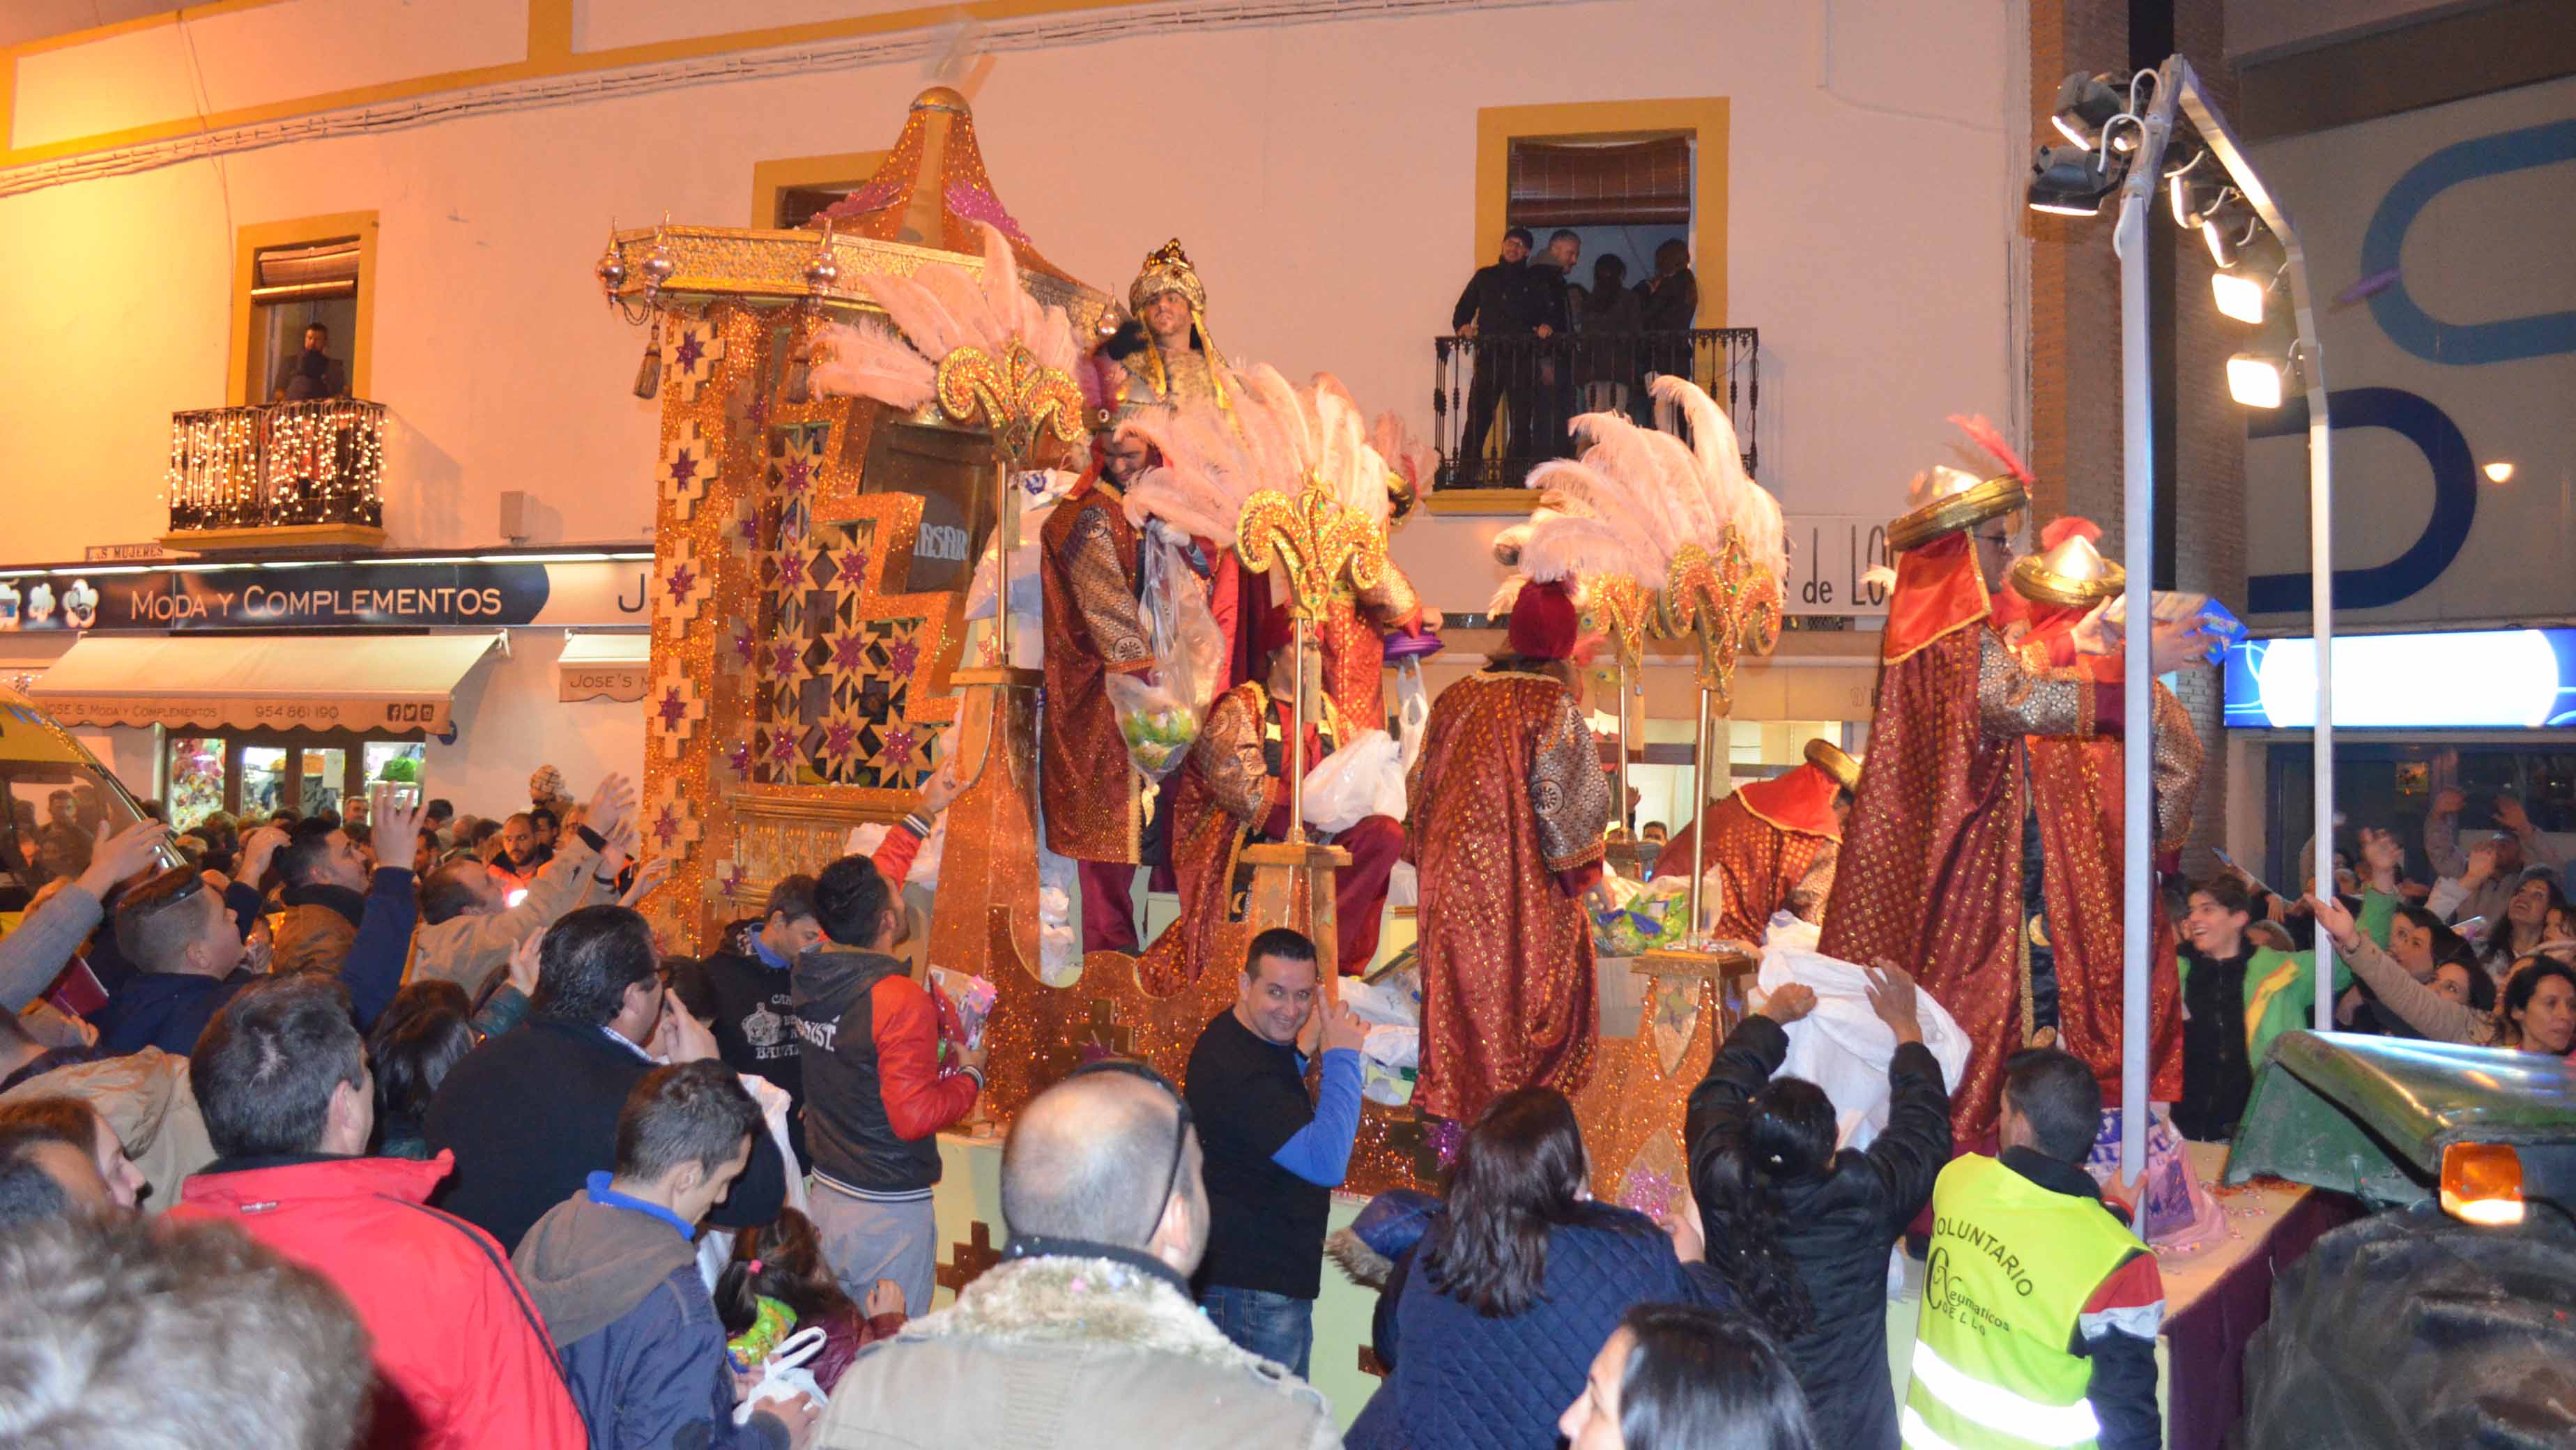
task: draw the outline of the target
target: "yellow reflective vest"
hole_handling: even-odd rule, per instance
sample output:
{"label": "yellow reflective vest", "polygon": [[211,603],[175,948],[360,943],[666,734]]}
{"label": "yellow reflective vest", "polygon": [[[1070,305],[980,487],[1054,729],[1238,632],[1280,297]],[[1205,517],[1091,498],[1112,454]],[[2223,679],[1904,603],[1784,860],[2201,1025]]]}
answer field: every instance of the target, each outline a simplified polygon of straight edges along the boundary
{"label": "yellow reflective vest", "polygon": [[1991,1157],[1969,1155],[1953,1161],[1937,1179],[1932,1201],[1934,1219],[1910,1386],[1901,1418],[1902,1439],[1912,1450],[2064,1450],[2095,1445],[2100,1428],[2088,1396],[2092,1362],[2071,1351],[2083,1306],[2106,1278],[2143,1244],[2096,1200],[2048,1191]]}

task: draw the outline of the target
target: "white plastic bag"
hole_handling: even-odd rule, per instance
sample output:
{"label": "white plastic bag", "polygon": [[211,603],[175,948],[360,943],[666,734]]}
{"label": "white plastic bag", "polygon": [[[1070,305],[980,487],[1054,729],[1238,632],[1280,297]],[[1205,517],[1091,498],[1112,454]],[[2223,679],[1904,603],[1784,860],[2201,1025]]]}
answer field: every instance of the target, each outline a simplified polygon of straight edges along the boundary
{"label": "white plastic bag", "polygon": [[1319,762],[1305,777],[1302,804],[1307,825],[1330,835],[1347,830],[1368,816],[1383,815],[1401,822],[1405,813],[1404,769],[1398,744],[1382,728],[1363,731]]}
{"label": "white plastic bag", "polygon": [[762,1363],[762,1379],[734,1409],[734,1423],[744,1426],[769,1401],[783,1401],[802,1394],[819,1407],[828,1403],[828,1396],[804,1366],[826,1347],[827,1335],[822,1325],[800,1329],[779,1343]]}
{"label": "white plastic bag", "polygon": [[[1850,963],[1810,952],[1776,947],[1765,950],[1757,982],[1765,997],[1794,981],[1814,990],[1818,1003],[1809,1015],[1785,1027],[1790,1047],[1779,1073],[1806,1079],[1823,1089],[1836,1110],[1841,1147],[1864,1148],[1886,1125],[1889,1102],[1887,1067],[1896,1049],[1894,1035],[1867,1003],[1867,972]],[[1917,994],[1917,1008],[1923,1042],[1941,1065],[1945,1083],[1956,1083],[1969,1055],[1969,1038],[1940,1004],[1927,992]]]}

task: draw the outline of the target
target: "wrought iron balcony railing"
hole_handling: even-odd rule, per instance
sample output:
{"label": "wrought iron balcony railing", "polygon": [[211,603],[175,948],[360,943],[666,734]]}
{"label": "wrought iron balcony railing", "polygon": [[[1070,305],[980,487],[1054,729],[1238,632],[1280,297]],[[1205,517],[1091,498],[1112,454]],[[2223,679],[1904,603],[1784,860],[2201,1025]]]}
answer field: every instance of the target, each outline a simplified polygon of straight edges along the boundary
{"label": "wrought iron balcony railing", "polygon": [[1529,470],[1546,459],[1572,456],[1566,423],[1581,412],[1624,411],[1644,424],[1653,418],[1645,379],[1663,373],[1688,376],[1723,406],[1736,426],[1747,472],[1757,471],[1758,331],[1749,327],[1680,332],[1558,336],[1442,337],[1435,340],[1435,409],[1441,488],[1507,488],[1520,486]]}
{"label": "wrought iron balcony railing", "polygon": [[386,410],[376,401],[336,399],[198,410],[173,414],[167,490],[171,531],[178,533],[320,525],[382,526],[382,445]]}

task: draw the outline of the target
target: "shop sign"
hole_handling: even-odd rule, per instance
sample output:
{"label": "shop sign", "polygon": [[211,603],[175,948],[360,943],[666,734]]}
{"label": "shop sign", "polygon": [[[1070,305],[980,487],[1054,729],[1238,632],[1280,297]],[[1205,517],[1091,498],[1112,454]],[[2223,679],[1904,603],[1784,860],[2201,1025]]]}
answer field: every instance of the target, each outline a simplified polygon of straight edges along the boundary
{"label": "shop sign", "polygon": [[[2576,711],[2565,703],[2576,691],[2576,628],[2340,635],[2332,643],[2334,725],[2339,729],[2537,729],[2576,726]],[[2228,648],[2223,669],[2223,722],[2230,727],[2309,729],[2315,725],[2316,649],[2313,637],[2248,640]]]}
{"label": "shop sign", "polygon": [[91,545],[84,548],[84,560],[91,563],[135,563],[158,562],[172,557],[167,548],[156,540],[138,543]]}
{"label": "shop sign", "polygon": [[1792,615],[1884,615],[1887,605],[1887,590],[1862,579],[1871,568],[1891,563],[1886,537],[1886,518],[1874,516],[1824,515],[1790,515],[1785,521],[1788,544],[1788,572],[1783,581],[1785,611]]}
{"label": "shop sign", "polygon": [[570,703],[598,700],[633,703],[643,700],[649,691],[651,666],[647,664],[596,663],[576,665],[566,664],[559,667],[559,702]]}
{"label": "shop sign", "polygon": [[47,577],[0,579],[0,631],[131,631],[475,628],[631,624],[649,618],[648,562],[598,560],[542,563],[476,562],[156,570],[90,578],[65,569]]}

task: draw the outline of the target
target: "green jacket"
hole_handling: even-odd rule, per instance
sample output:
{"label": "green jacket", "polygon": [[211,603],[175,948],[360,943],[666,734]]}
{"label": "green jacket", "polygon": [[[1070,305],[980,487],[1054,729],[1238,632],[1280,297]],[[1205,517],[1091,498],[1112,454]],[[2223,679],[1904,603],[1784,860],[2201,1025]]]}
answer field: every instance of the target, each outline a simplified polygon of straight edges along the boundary
{"label": "green jacket", "polygon": [[[2247,964],[2244,976],[2245,1027],[2248,1037],[2248,1061],[2259,1073],[2271,1041],[2283,1032],[2313,1026],[2315,952],[2287,953],[2259,947]],[[2372,890],[2366,891],[2355,923],[2371,940],[2385,947],[2399,900]],[[2339,958],[2334,961],[2333,991],[2339,995],[2352,983],[2351,971]],[[2186,957],[2179,966],[2186,985],[2191,964]]]}

